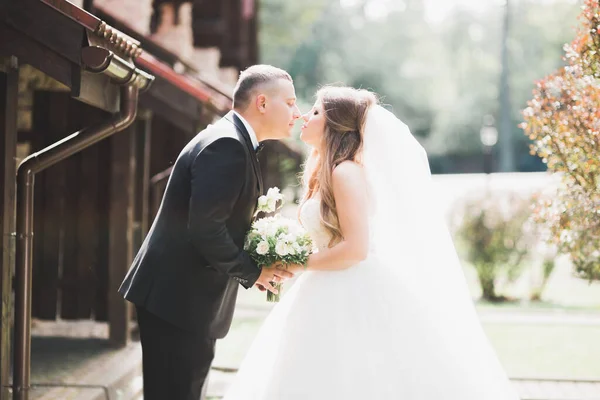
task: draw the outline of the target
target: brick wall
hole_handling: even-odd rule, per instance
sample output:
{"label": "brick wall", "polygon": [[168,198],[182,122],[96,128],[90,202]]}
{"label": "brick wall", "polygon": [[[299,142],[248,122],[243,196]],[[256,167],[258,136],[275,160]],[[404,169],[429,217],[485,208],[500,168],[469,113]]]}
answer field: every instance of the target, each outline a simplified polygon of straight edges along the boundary
{"label": "brick wall", "polygon": [[193,48],[193,44],[191,11],[192,7],[191,3],[185,3],[179,6],[178,15],[178,22],[176,25],[176,11],[173,3],[164,3],[160,5],[159,12],[160,13],[159,22],[156,31],[152,36],[155,41],[179,56],[181,59],[189,60],[192,54]]}
{"label": "brick wall", "polygon": [[[192,1],[181,4],[174,4],[166,1],[160,4],[158,11],[160,15],[158,19],[159,23],[154,34],[150,34],[152,11],[152,0],[94,0],[94,5],[109,13],[115,17],[125,22],[139,33],[149,36],[155,41],[184,60],[195,66],[204,75],[220,81],[226,85],[233,86],[237,79],[239,72],[236,68],[219,68],[221,55],[218,47],[200,48],[194,48],[193,43],[192,20]],[[73,3],[81,7],[84,0],[69,0]],[[177,11],[177,19],[175,7],[179,7]]]}
{"label": "brick wall", "polygon": [[[94,5],[99,7],[108,12],[115,17],[128,23],[133,29],[142,34],[147,35],[150,33],[150,20],[152,13],[152,0],[94,0]],[[77,1],[82,2],[82,0]]]}
{"label": "brick wall", "polygon": [[165,3],[161,5],[159,23],[156,33],[152,35],[152,38],[163,46],[176,54],[181,58],[193,65],[205,76],[209,76],[226,84],[233,86],[237,80],[238,72],[235,68],[219,68],[221,54],[217,47],[201,48],[193,47],[192,16],[192,3],[184,3],[179,6],[177,25],[175,15],[175,6],[170,3]]}

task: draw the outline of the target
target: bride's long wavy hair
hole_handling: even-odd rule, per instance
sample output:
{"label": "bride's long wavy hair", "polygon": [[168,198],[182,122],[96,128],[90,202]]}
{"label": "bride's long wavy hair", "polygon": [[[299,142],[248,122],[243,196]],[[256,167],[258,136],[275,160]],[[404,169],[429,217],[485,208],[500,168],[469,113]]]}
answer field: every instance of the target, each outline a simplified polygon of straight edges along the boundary
{"label": "bride's long wavy hair", "polygon": [[371,105],[377,104],[377,97],[370,91],[348,87],[325,86],[317,92],[317,102],[321,103],[324,109],[325,123],[322,150],[322,155],[315,147],[307,160],[302,178],[305,189],[305,194],[301,202],[301,206],[309,199],[319,194],[321,201],[320,215],[322,223],[331,236],[330,247],[341,241],[343,237],[340,227],[333,191],[332,178],[333,170],[341,163],[348,160],[361,163],[360,159],[363,142],[362,138],[367,112]]}

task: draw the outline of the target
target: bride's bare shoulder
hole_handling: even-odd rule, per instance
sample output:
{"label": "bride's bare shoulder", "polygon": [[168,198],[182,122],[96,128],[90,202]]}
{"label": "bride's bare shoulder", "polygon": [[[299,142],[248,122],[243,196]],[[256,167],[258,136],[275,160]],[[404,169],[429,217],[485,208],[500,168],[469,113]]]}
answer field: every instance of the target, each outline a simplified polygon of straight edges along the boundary
{"label": "bride's bare shoulder", "polygon": [[344,161],[335,167],[332,173],[332,179],[334,184],[339,183],[343,184],[352,183],[361,184],[365,181],[363,166],[358,163],[351,161]]}

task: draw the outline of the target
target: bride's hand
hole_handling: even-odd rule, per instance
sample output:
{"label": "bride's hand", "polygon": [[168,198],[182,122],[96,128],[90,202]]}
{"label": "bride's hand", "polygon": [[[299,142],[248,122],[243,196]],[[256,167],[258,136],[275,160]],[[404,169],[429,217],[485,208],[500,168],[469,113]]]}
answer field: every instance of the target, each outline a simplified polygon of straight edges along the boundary
{"label": "bride's hand", "polygon": [[306,270],[305,266],[304,266],[300,264],[288,264],[280,267],[284,269],[289,272],[290,272],[295,275],[299,273],[303,272]]}
{"label": "bride's hand", "polygon": [[258,283],[257,282],[254,286],[260,290],[262,292],[266,291],[266,288],[260,284]]}
{"label": "bride's hand", "polygon": [[271,265],[270,268],[275,268],[289,272],[290,272],[294,275],[292,277],[299,273],[300,273],[306,270],[306,269],[303,265],[299,264],[283,264],[282,262],[278,261]]}
{"label": "bride's hand", "polygon": [[280,283],[294,276],[293,274],[285,269],[281,266],[275,264],[269,267],[264,267],[261,269],[261,273],[258,279],[255,284],[260,290],[260,286],[270,291],[276,295],[278,291],[273,287],[273,283]]}

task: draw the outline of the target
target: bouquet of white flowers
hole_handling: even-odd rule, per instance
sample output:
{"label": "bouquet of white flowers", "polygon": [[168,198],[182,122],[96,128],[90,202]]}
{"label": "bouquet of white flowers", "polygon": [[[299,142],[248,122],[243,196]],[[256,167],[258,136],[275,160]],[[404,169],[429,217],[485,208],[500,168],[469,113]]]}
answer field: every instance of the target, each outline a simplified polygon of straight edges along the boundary
{"label": "bouquet of white flowers", "polygon": [[[312,251],[313,245],[310,237],[297,221],[277,215],[274,216],[258,219],[252,225],[251,229],[247,235],[244,248],[258,265],[264,267],[272,265],[277,262],[285,264],[296,264],[305,265]],[[279,192],[279,188],[270,188],[266,196],[259,197],[257,212],[274,212],[282,206],[276,207],[278,201],[283,202],[283,197]],[[280,283],[274,285],[279,294],[267,293],[267,302],[279,302],[282,285]]]}

